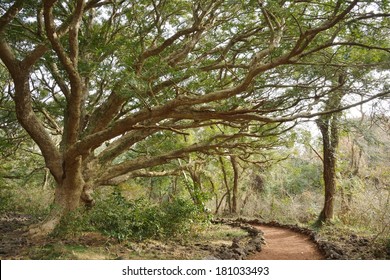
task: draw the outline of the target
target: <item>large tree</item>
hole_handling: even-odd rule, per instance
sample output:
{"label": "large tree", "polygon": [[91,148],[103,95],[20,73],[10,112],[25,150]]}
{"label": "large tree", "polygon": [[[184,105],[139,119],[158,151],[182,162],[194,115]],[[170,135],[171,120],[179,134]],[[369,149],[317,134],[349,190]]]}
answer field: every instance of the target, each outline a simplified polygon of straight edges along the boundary
{"label": "large tree", "polygon": [[[296,66],[303,72],[305,63],[310,62],[324,50],[351,47],[385,50],[384,40],[377,40],[376,45],[366,45],[357,38],[341,36],[351,25],[366,29],[367,23],[380,25],[386,16],[387,0],[377,4],[372,1],[235,1],[205,0],[197,1],[143,0],[131,1],[109,0],[40,1],[16,0],[1,2],[0,33],[0,58],[10,74],[9,91],[13,98],[18,121],[38,146],[56,184],[55,206],[47,221],[38,227],[36,233],[43,234],[50,232],[66,212],[76,209],[83,203],[94,204],[90,193],[96,187],[137,176],[153,175],[151,168],[166,166],[158,172],[169,174],[176,171],[173,162],[194,152],[203,153],[228,150],[235,156],[248,153],[249,143],[255,143],[260,136],[275,135],[286,129],[277,124],[316,115],[311,106],[318,97],[298,90],[310,86],[313,81],[296,77]],[[200,130],[207,127],[215,127],[221,132],[195,141],[179,141],[191,130]],[[177,145],[162,145],[168,141],[177,141]],[[221,127],[229,127],[227,134]],[[184,166],[175,165],[178,170]]]}

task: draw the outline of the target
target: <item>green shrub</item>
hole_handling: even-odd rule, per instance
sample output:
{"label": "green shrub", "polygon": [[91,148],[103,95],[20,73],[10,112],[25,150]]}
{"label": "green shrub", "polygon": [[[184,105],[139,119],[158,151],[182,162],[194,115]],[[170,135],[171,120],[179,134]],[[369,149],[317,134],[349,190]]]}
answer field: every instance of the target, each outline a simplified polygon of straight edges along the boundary
{"label": "green shrub", "polygon": [[52,236],[56,237],[75,236],[81,232],[90,231],[94,230],[94,228],[91,224],[89,214],[84,208],[79,210],[68,213],[62,218],[60,223],[51,234]]}
{"label": "green shrub", "polygon": [[121,241],[130,238],[135,238],[141,232],[145,233],[146,229],[141,226],[145,224],[142,217],[143,213],[140,208],[143,208],[144,204],[141,200],[132,202],[127,201],[119,192],[114,192],[105,199],[98,202],[91,212],[90,215],[91,224],[99,231],[108,236],[113,237]]}
{"label": "green shrub", "polygon": [[207,220],[207,218],[192,201],[180,198],[176,198],[171,202],[164,203],[162,206],[162,212],[163,216],[160,222],[165,236],[188,235],[191,231],[191,230],[195,224],[201,223]]}
{"label": "green shrub", "polygon": [[196,226],[208,221],[209,217],[197,208],[192,201],[180,198],[175,199],[171,202],[166,202],[159,206],[153,205],[147,200],[143,198],[135,200],[126,200],[119,191],[115,191],[105,197],[98,198],[95,207],[91,210],[81,210],[70,213],[63,218],[60,224],[55,230],[53,234],[55,236],[75,235],[84,231],[98,231],[107,236],[117,239],[118,241],[131,240],[141,240],[153,238],[160,238],[185,237],[192,233]]}
{"label": "green shrub", "polygon": [[15,210],[14,209],[15,202],[13,197],[11,195],[9,190],[4,188],[3,190],[3,186],[1,186],[0,193],[0,214],[5,213],[11,211]]}
{"label": "green shrub", "polygon": [[151,238],[163,238],[175,236],[184,236],[190,233],[193,226],[206,220],[206,216],[202,215],[192,201],[178,198],[170,202],[166,202],[160,207],[153,205],[145,199],[140,199],[129,201],[124,198],[119,191],[115,191],[105,199],[100,201],[90,213],[90,219],[91,223],[97,230],[106,235],[115,238],[120,241],[130,239],[141,240]]}

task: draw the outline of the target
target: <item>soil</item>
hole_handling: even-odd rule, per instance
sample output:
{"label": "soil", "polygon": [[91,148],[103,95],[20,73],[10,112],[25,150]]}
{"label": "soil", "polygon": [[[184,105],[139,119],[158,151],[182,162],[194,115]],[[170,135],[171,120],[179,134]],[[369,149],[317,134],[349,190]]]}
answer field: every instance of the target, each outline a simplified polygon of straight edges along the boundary
{"label": "soil", "polygon": [[310,238],[309,236],[289,229],[272,226],[261,225],[256,227],[264,233],[264,238],[266,243],[262,248],[261,252],[251,255],[246,259],[253,260],[318,260],[325,259],[325,257],[314,242]]}

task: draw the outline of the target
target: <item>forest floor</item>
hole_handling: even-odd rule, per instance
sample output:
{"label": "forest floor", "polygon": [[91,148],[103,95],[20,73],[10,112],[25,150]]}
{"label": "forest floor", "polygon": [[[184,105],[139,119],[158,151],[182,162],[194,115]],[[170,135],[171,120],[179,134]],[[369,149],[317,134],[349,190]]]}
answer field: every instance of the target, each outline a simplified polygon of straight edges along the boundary
{"label": "forest floor", "polygon": [[[239,228],[235,228],[222,224],[213,224],[195,238],[166,240],[148,240],[140,242],[119,242],[95,232],[86,233],[64,239],[50,238],[33,242],[26,238],[25,232],[27,227],[33,223],[29,215],[10,214],[0,217],[0,259],[104,259],[108,260],[121,259],[217,259],[221,248],[227,250],[223,255],[229,257],[229,250],[242,251],[235,243],[238,239],[242,243],[248,243],[248,232]],[[324,230],[318,233],[313,231],[296,227],[282,226],[275,223],[266,225],[255,224],[255,228],[264,232],[265,243],[261,247],[261,252],[249,251],[251,253],[241,258],[261,260],[266,259],[273,260],[292,259],[296,260],[303,259],[317,260],[322,259],[389,259],[390,255],[388,248],[378,245],[372,238],[330,229]]]}
{"label": "forest floor", "polygon": [[67,259],[116,260],[125,259],[129,260],[146,259],[162,260],[167,259],[179,259],[183,260],[196,259],[217,259],[216,255],[223,253],[228,257],[232,241],[236,239],[240,239],[241,243],[248,243],[249,239],[247,231],[221,224],[215,225],[211,225],[203,232],[194,237],[184,238],[173,238],[170,240],[159,240],[127,241],[121,242],[103,235],[97,232],[86,232],[64,238],[48,237],[44,239],[31,241],[27,238],[26,234],[28,227],[34,223],[31,216],[11,213],[7,215],[0,216],[0,259],[36,259],[40,260],[55,259]]}

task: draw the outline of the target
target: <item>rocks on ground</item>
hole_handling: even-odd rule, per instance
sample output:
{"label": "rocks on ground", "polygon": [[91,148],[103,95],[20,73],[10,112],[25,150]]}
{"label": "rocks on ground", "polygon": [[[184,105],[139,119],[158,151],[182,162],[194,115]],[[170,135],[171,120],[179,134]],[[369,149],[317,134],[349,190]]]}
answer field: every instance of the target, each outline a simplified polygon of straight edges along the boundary
{"label": "rocks on ground", "polygon": [[229,260],[241,260],[246,258],[250,254],[261,251],[261,247],[265,242],[263,236],[263,232],[260,230],[245,222],[242,222],[238,220],[231,220],[219,219],[214,221],[214,223],[220,223],[235,227],[238,227],[248,232],[248,235],[240,238],[234,238],[232,242],[231,246],[223,245],[215,250],[214,255],[216,259]]}

